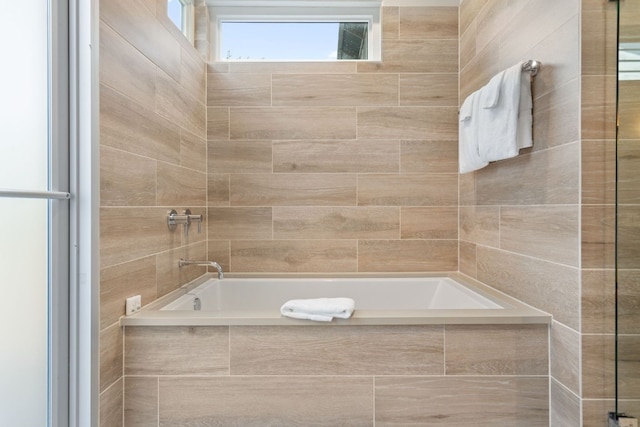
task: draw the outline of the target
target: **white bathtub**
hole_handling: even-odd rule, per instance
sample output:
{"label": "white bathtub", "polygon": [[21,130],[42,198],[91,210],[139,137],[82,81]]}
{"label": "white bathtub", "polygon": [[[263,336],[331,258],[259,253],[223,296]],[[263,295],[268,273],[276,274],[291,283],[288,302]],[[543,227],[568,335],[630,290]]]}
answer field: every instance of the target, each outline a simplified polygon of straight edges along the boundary
{"label": "white bathtub", "polygon": [[[355,311],[350,319],[336,319],[330,324],[359,325],[424,324],[450,324],[549,323],[551,316],[493,290],[463,276],[455,274],[437,277],[355,277],[326,278],[308,277],[229,277],[219,280],[212,274],[208,274],[155,302],[138,313],[121,319],[121,325],[179,325],[183,326],[226,325],[288,325],[317,324],[317,322],[287,318],[280,315],[280,306],[291,299],[329,297],[349,297],[355,301]],[[199,298],[201,310],[194,310],[194,298]]]}

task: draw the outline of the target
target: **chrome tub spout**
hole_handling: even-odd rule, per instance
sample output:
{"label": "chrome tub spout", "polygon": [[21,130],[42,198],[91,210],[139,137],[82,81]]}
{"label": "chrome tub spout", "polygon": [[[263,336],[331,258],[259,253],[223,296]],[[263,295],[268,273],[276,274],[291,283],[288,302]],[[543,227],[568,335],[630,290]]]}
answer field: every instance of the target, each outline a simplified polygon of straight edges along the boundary
{"label": "chrome tub spout", "polygon": [[218,273],[218,279],[222,280],[224,276],[223,270],[221,266],[217,262],[213,261],[195,261],[180,259],[178,264],[179,268],[189,265],[194,265],[201,266],[212,267],[216,269]]}

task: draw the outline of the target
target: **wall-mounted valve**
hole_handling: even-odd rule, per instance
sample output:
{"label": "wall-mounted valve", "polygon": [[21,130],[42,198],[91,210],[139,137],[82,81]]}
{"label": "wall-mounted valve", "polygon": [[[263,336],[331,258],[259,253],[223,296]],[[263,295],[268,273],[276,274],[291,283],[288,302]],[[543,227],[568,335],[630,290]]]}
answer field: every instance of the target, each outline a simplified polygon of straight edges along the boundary
{"label": "wall-mounted valve", "polygon": [[183,214],[178,214],[176,210],[172,209],[167,216],[167,225],[170,231],[174,231],[177,227],[177,225],[182,224],[184,229],[185,236],[188,236],[189,225],[190,226],[192,222],[196,222],[198,225],[197,233],[200,234],[202,229],[201,225],[203,221],[203,215],[199,214],[192,214],[189,208],[183,211]]}

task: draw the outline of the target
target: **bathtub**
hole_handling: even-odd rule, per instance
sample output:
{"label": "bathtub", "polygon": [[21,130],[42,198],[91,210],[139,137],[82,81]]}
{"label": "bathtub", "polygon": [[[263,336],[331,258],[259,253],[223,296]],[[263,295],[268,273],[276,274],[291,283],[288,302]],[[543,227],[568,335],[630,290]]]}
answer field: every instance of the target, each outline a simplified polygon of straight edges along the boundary
{"label": "bathtub", "polygon": [[[222,280],[210,273],[158,300],[138,313],[120,319],[123,326],[155,325],[160,326],[255,325],[300,325],[314,323],[307,320],[297,320],[280,316],[280,306],[291,299],[330,297],[349,297],[355,301],[355,310],[351,319],[335,319],[330,323],[342,325],[446,324],[550,323],[551,316],[459,274],[451,274],[444,276],[404,276],[386,277],[382,276],[318,277],[258,277],[253,275],[235,276],[230,274]],[[195,310],[196,300],[200,310]]]}

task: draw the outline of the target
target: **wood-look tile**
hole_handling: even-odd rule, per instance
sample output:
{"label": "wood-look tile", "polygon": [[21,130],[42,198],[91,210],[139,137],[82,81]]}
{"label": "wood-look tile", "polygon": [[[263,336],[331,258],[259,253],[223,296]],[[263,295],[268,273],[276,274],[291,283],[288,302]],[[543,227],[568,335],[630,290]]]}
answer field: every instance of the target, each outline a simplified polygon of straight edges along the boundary
{"label": "wood-look tile", "polygon": [[616,412],[616,403],[614,399],[583,399],[582,410],[582,427],[600,427],[608,425],[608,412]]}
{"label": "wood-look tile", "polygon": [[476,190],[477,204],[488,205],[528,205],[551,204],[577,204],[579,200],[580,166],[579,144],[573,143],[551,149],[519,156],[505,161],[492,164],[476,172]]}
{"label": "wood-look tile", "polygon": [[173,121],[180,126],[200,137],[206,136],[207,112],[204,104],[184,90],[179,84],[168,75],[158,69],[156,80],[157,89],[156,96],[156,112],[162,116]]}
{"label": "wood-look tile", "polygon": [[152,206],[156,204],[156,164],[155,160],[102,146],[100,152],[100,202],[102,206]]}
{"label": "wood-look tile", "polygon": [[[583,205],[581,209],[581,246],[582,268],[614,268],[615,264],[615,233],[615,224],[616,218],[615,207],[611,205]],[[633,243],[626,245],[624,243],[631,240],[623,234],[622,240],[619,241],[621,250],[620,255],[626,254],[624,248],[633,248]],[[635,250],[630,251],[631,257],[625,259],[633,259]],[[626,258],[622,256],[618,259],[621,261]]]}
{"label": "wood-look tile", "polygon": [[548,325],[445,325],[445,363],[446,375],[547,375],[549,359],[548,354]]}
{"label": "wood-look tile", "polygon": [[239,61],[229,63],[229,73],[255,73],[278,74],[329,74],[333,73],[340,74],[356,72],[357,61],[322,61],[318,62],[308,61],[310,62],[303,61],[299,62],[295,61],[259,61],[255,62],[247,61]]}
{"label": "wood-look tile", "polygon": [[579,303],[580,273],[578,269],[495,249],[477,246],[477,264],[479,280],[535,307],[552,314],[556,320],[576,330],[579,328]]}
{"label": "wood-look tile", "polygon": [[[597,398],[595,399],[611,398],[615,397],[615,335],[594,335],[584,334],[582,337],[582,397],[588,399]],[[625,381],[621,376],[621,381]]]}
{"label": "wood-look tile", "polygon": [[457,106],[458,100],[458,74],[399,74],[399,106]]}
{"label": "wood-look tile", "polygon": [[100,18],[117,32],[126,40],[164,71],[176,79],[180,79],[180,63],[181,45],[157,19],[141,0],[105,0],[100,2],[99,9]]}
{"label": "wood-look tile", "polygon": [[[582,281],[581,304],[582,318],[581,331],[584,333],[614,333],[615,327],[615,270],[611,269],[605,270],[588,270],[584,269],[582,273]],[[624,284],[624,279],[619,281]]]}
{"label": "wood-look tile", "polygon": [[358,138],[391,139],[398,138],[402,139],[433,140],[456,140],[458,130],[457,109],[452,107],[359,107],[357,117]]}
{"label": "wood-look tile", "polygon": [[500,247],[506,250],[576,267],[579,267],[580,247],[580,212],[578,206],[503,206],[500,210]]}
{"label": "wood-look tile", "polygon": [[458,146],[457,141],[401,141],[400,148],[400,170],[405,173],[457,173],[458,169]]}
{"label": "wood-look tile", "polygon": [[[616,142],[612,140],[583,140],[581,152],[582,162],[582,202],[586,204],[615,204],[616,186]],[[621,177],[618,197],[624,201],[628,196],[636,197],[637,187],[634,177],[635,173],[628,173],[638,168],[627,169],[623,162],[630,158],[636,158],[634,154],[629,153],[620,155],[621,166],[618,173],[628,176],[628,180]],[[624,141],[617,148],[624,150]],[[640,194],[637,194],[637,200],[640,200]],[[640,151],[637,156],[640,161]],[[633,184],[627,187],[626,183]]]}
{"label": "wood-look tile", "polygon": [[[617,41],[616,33],[617,23],[617,13],[615,4],[608,3],[609,7],[604,10],[583,10],[581,15],[583,23],[582,28],[582,47],[581,51],[582,57],[582,70],[585,75],[616,75]],[[603,2],[604,6],[608,4]]]}
{"label": "wood-look tile", "polygon": [[230,242],[227,240],[208,240],[208,254],[207,259],[218,262],[225,272],[231,271],[230,264]]}
{"label": "wood-look tile", "polygon": [[[479,11],[476,18],[477,24],[477,28],[476,43],[479,50],[483,49],[489,43],[500,40],[512,20],[516,17],[517,13],[527,2],[523,1],[510,2],[501,0],[495,1],[488,1],[485,6]],[[513,49],[503,49],[501,53],[509,54]],[[520,47],[521,52],[531,46],[527,44]]]}
{"label": "wood-look tile", "polygon": [[468,206],[470,207],[461,206],[459,222],[460,224],[460,239],[465,241],[488,246],[499,247],[500,225],[500,208],[496,206]]}
{"label": "wood-look tile", "polygon": [[572,392],[579,396],[580,393],[580,333],[568,328],[560,323],[554,321],[551,326],[550,331],[550,375]]}
{"label": "wood-look tile", "polygon": [[141,295],[143,305],[156,299],[156,266],[155,257],[150,256],[110,267],[104,268],[100,271],[100,329],[103,329],[117,322],[119,318],[125,314],[125,299],[135,295]]}
{"label": "wood-look tile", "polygon": [[[102,207],[100,213],[100,244],[101,267],[105,268],[120,263],[158,253],[180,245],[181,241],[181,231],[172,232],[165,227],[159,227],[159,223],[165,223],[168,211],[166,208],[139,207],[133,208],[108,208]],[[150,218],[157,218],[159,222],[150,220]]]}
{"label": "wood-look tile", "polygon": [[465,174],[459,174],[459,198],[460,196],[459,205],[462,206],[472,206],[477,204],[476,189],[476,173],[469,173]]}
{"label": "wood-look tile", "polygon": [[100,384],[100,392],[102,392],[121,378],[123,374],[123,340],[122,329],[118,323],[100,331]]}
{"label": "wood-look tile", "polygon": [[455,207],[402,207],[400,211],[401,217],[401,239],[458,239],[458,209]]}
{"label": "wood-look tile", "polygon": [[395,7],[383,6],[381,10],[382,34],[382,39],[398,39],[399,35],[399,7]]}
{"label": "wood-look tile", "polygon": [[359,376],[342,378],[338,387],[335,377],[313,377],[279,376],[271,377],[255,376],[206,378],[170,377],[160,378],[160,404],[159,411],[160,425],[238,426],[334,426],[338,425],[359,426],[373,426],[373,378]]}
{"label": "wood-look tile", "polygon": [[581,109],[582,139],[615,139],[616,135],[616,76],[589,76],[585,75],[581,77],[582,85]]}
{"label": "wood-look tile", "polygon": [[[125,375],[229,375],[229,332],[226,326],[215,327],[207,326],[192,327],[182,326],[146,326],[134,327],[128,326],[125,331],[125,341],[126,351],[124,361]],[[189,359],[184,360],[187,354]]]}
{"label": "wood-look tile", "polygon": [[201,213],[197,212],[192,208],[206,206],[206,191],[207,176],[205,173],[196,171],[182,167],[160,162],[157,168],[157,204],[161,206],[183,206],[191,208],[193,214]]}
{"label": "wood-look tile", "polygon": [[[618,325],[619,333],[624,334],[640,334],[640,269],[628,270],[620,269],[618,272],[618,281],[617,285],[618,299]],[[609,292],[608,295],[611,300],[613,284],[609,280],[608,287]]]}
{"label": "wood-look tile", "polygon": [[457,39],[458,35],[458,7],[400,7],[400,14],[399,35],[400,39]]}
{"label": "wood-look tile", "polygon": [[[207,242],[202,241],[200,242],[184,246],[160,253],[156,255],[156,270],[155,275],[157,278],[157,293],[158,297],[165,295],[200,276],[206,272],[206,267],[190,266],[179,268],[178,263],[180,259],[195,260],[203,260],[207,259]],[[196,230],[192,228],[190,235]]]}
{"label": "wood-look tile", "polygon": [[[617,189],[617,199],[619,204],[640,204],[640,178],[637,171],[640,169],[640,140],[628,140],[620,139],[616,141],[611,140],[606,142],[607,154],[606,162],[608,180],[606,190],[610,191],[607,202],[614,203],[613,198],[615,194],[615,173],[616,159],[618,164],[617,171],[618,176]],[[588,145],[584,141],[582,145]]]}
{"label": "wood-look tile", "polygon": [[123,427],[123,383],[122,379],[120,379],[106,390],[99,395],[99,427]]}
{"label": "wood-look tile", "polygon": [[158,427],[158,377],[126,377],[124,381],[124,420],[126,426],[147,427]]}
{"label": "wood-look tile", "polygon": [[[550,427],[558,427],[581,426],[581,399],[575,394],[568,390],[552,378],[550,382]],[[603,426],[606,424],[600,424]]]}
{"label": "wood-look tile", "polygon": [[443,375],[444,341],[443,327],[439,325],[428,326],[364,326],[329,328],[323,326],[259,327],[261,326],[231,327],[231,375]]}
{"label": "wood-look tile", "polygon": [[176,125],[156,114],[152,111],[105,86],[101,84],[100,89],[100,144],[156,159],[176,164],[180,163],[180,130]]}
{"label": "wood-look tile", "polygon": [[354,173],[377,172],[399,172],[400,152],[398,140],[361,140],[355,140],[277,141],[273,141],[273,172],[299,172],[303,173],[324,172],[341,172]]}
{"label": "wood-look tile", "polygon": [[456,73],[458,66],[458,43],[457,38],[449,39],[422,40],[418,39],[410,40],[402,40],[384,39],[382,49],[382,62],[357,62],[357,72],[406,73]]}
{"label": "wood-look tile", "polygon": [[207,120],[206,124],[207,132],[207,139],[211,140],[213,139],[222,140],[230,138],[230,112],[228,107],[209,107],[206,109],[207,115]]}
{"label": "wood-look tile", "polygon": [[207,150],[206,141],[203,139],[181,128],[180,137],[180,164],[181,166],[203,172],[207,172],[207,156],[206,154]]}
{"label": "wood-look tile", "polygon": [[465,67],[460,69],[459,98],[460,106],[471,93],[479,89],[488,82],[494,75],[502,70],[500,66],[500,52],[498,40],[494,40],[482,49],[477,51],[476,55],[471,59],[467,61]]}
{"label": "wood-look tile", "polygon": [[207,148],[207,161],[209,173],[269,173],[273,170],[272,161],[272,146],[271,141],[265,140],[253,140],[217,141],[208,141]]}
{"label": "wood-look tile", "polygon": [[457,206],[457,174],[363,174],[358,176],[358,205],[415,206]]}
{"label": "wood-look tile", "polygon": [[121,93],[125,94],[141,104],[149,106],[155,103],[155,65],[110,27],[101,20],[100,27],[100,82]]}
{"label": "wood-look tile", "polygon": [[398,76],[394,74],[375,75],[371,74],[273,74],[272,79],[272,86],[273,90],[272,101],[274,106],[300,106],[304,107],[313,106],[393,106],[398,105],[399,87]]}
{"label": "wood-look tile", "polygon": [[620,399],[631,399],[640,400],[640,335],[637,334],[638,328],[636,324],[635,335],[620,335],[618,338],[618,390]]}
{"label": "wood-look tile", "polygon": [[460,5],[459,10],[459,25],[460,29],[459,32],[461,34],[467,31],[468,27],[475,21],[476,21],[479,14],[483,7],[487,4],[488,0],[463,0]]}
{"label": "wood-look tile", "polygon": [[365,240],[358,242],[358,271],[363,272],[419,272],[442,271],[458,271],[458,240]]}
{"label": "wood-look tile", "polygon": [[547,93],[534,101],[533,116],[533,152],[573,142],[579,139],[580,131],[579,127],[580,123],[579,86],[579,79],[574,79],[563,86]]}
{"label": "wood-look tile", "polygon": [[215,174],[209,173],[207,180],[207,206],[229,206],[230,196],[230,178],[229,174]]}
{"label": "wood-look tile", "polygon": [[459,241],[459,271],[477,280],[476,244],[471,243],[463,241]]}
{"label": "wood-look tile", "polygon": [[619,205],[617,209],[617,242],[611,234],[614,223],[610,211],[606,214],[607,237],[611,237],[609,241],[617,243],[617,268],[628,269],[640,269],[640,229],[637,224],[640,224],[640,205]]}
{"label": "wood-look tile", "polygon": [[222,240],[255,239],[271,239],[273,235],[272,230],[272,207],[209,207],[208,212],[207,225],[209,238]]}
{"label": "wood-look tile", "polygon": [[230,201],[232,206],[298,206],[307,205],[327,206],[336,205],[341,206],[356,205],[356,174],[299,174],[293,175],[280,173],[278,174],[237,174],[231,175],[230,188]]}
{"label": "wood-look tile", "polygon": [[[618,109],[619,118],[618,139],[640,139],[640,131],[637,124],[637,118],[640,113],[640,108],[637,101],[640,96],[640,85],[634,80],[621,80],[619,84],[618,97],[619,108]],[[615,88],[615,74],[613,80],[607,79],[605,82],[605,98],[607,102],[613,103],[613,107],[608,103],[605,110],[607,114],[606,119],[610,120],[612,116],[611,108],[615,109],[615,99],[610,91]],[[612,124],[608,121],[607,125],[615,126],[615,119]],[[612,136],[607,136],[608,140]]]}
{"label": "wood-look tile", "polygon": [[208,84],[206,70],[206,66],[203,59],[200,55],[194,55],[193,49],[190,45],[188,49],[183,47],[181,51],[181,70],[179,84],[185,90],[199,102],[205,105],[206,99],[206,91]]}
{"label": "wood-look tile", "polygon": [[376,425],[381,426],[404,425],[442,425],[475,426],[503,425],[535,427],[547,427],[549,422],[548,393],[548,377],[505,377],[477,376],[471,377],[443,376],[441,377],[376,377],[375,391]]}
{"label": "wood-look tile", "polygon": [[207,77],[207,106],[211,107],[238,106],[267,106],[271,105],[271,75],[266,73],[257,74],[247,73],[210,73]]}
{"label": "wood-look tile", "polygon": [[276,107],[272,108],[250,107],[233,107],[230,112],[230,137],[235,140],[244,139],[354,139],[356,135],[356,107]]}
{"label": "wood-look tile", "polygon": [[231,270],[237,272],[315,272],[319,273],[356,272],[358,263],[357,244],[356,240],[277,240],[271,241],[249,240],[231,241],[231,252],[230,266]]}
{"label": "wood-look tile", "polygon": [[460,61],[459,65],[460,69],[464,69],[472,59],[476,56],[477,52],[476,47],[476,42],[477,20],[473,20],[469,26],[465,31],[460,33],[459,51]]}
{"label": "wood-look tile", "polygon": [[389,239],[398,238],[400,233],[400,213],[398,207],[274,207],[273,212],[273,239]]}

